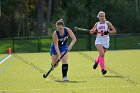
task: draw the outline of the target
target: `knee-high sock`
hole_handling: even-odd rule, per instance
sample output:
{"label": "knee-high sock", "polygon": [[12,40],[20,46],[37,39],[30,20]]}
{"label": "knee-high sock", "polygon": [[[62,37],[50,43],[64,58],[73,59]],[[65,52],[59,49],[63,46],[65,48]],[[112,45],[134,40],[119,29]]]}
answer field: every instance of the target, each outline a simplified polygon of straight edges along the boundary
{"label": "knee-high sock", "polygon": [[99,59],[101,70],[105,69],[104,62],[104,57],[99,57]]}
{"label": "knee-high sock", "polygon": [[96,58],[96,63],[99,63],[99,57]]}
{"label": "knee-high sock", "polygon": [[68,65],[69,64],[62,64],[62,75],[63,77],[67,77]]}

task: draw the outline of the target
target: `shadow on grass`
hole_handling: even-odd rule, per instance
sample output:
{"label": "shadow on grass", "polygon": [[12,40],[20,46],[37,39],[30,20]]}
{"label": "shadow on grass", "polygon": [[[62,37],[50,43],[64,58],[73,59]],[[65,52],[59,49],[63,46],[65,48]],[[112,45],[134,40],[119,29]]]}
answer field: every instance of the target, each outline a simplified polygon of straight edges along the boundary
{"label": "shadow on grass", "polygon": [[106,75],[103,77],[108,78],[123,78],[125,77],[113,75]]}
{"label": "shadow on grass", "polygon": [[55,80],[56,82],[63,83],[79,83],[88,82],[86,81],[71,81],[73,80],[65,81],[59,80]]}

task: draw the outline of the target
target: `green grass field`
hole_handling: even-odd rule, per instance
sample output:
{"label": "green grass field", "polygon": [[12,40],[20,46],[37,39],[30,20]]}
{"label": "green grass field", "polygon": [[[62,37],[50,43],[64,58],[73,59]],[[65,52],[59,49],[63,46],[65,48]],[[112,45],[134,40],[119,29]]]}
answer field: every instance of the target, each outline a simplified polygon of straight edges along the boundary
{"label": "green grass field", "polygon": [[[50,53],[26,53],[12,54],[12,56],[4,62],[5,63],[0,64],[0,93],[139,93],[140,91],[140,59],[140,50],[118,50],[116,51],[108,51],[105,58],[108,72],[106,76],[102,76],[101,72],[99,67],[95,70],[92,69],[93,59],[97,57],[98,55],[97,51],[72,52],[69,53],[69,68],[68,77],[70,81],[68,82],[62,82],[61,75],[61,62],[59,65],[53,72],[51,72],[47,79],[42,78],[42,73],[49,70],[50,66],[51,58],[49,54]],[[1,59],[7,54],[0,54],[0,59]]]}

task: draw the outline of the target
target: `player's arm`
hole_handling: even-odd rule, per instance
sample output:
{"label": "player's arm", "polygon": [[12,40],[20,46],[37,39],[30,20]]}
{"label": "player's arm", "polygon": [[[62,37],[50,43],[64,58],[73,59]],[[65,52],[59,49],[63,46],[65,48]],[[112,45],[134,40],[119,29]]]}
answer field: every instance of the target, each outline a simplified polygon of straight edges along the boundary
{"label": "player's arm", "polygon": [[111,34],[115,34],[116,33],[116,29],[115,28],[110,21],[109,23],[108,21],[108,25],[109,29],[110,29],[112,30],[108,32]]}
{"label": "player's arm", "polygon": [[56,51],[58,56],[58,59],[60,59],[60,53],[58,45],[58,35],[57,37],[56,32],[54,32],[52,37],[55,48]]}
{"label": "player's arm", "polygon": [[96,33],[97,25],[97,21],[91,30],[90,29],[90,34]]}
{"label": "player's arm", "polygon": [[70,28],[67,28],[69,36],[70,36],[72,40],[69,46],[68,50],[71,50],[76,41],[76,38],[74,34]]}

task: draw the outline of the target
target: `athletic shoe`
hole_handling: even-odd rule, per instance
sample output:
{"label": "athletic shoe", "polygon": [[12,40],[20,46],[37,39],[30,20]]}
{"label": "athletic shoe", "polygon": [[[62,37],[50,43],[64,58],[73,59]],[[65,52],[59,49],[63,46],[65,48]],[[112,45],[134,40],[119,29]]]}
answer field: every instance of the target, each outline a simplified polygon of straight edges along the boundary
{"label": "athletic shoe", "polygon": [[107,72],[108,71],[103,69],[102,72],[102,73],[104,76]]}
{"label": "athletic shoe", "polygon": [[63,77],[63,81],[65,82],[70,80],[67,79],[67,77]]}
{"label": "athletic shoe", "polygon": [[98,62],[97,64],[95,59],[95,64],[93,65],[93,69],[96,69],[98,65]]}

